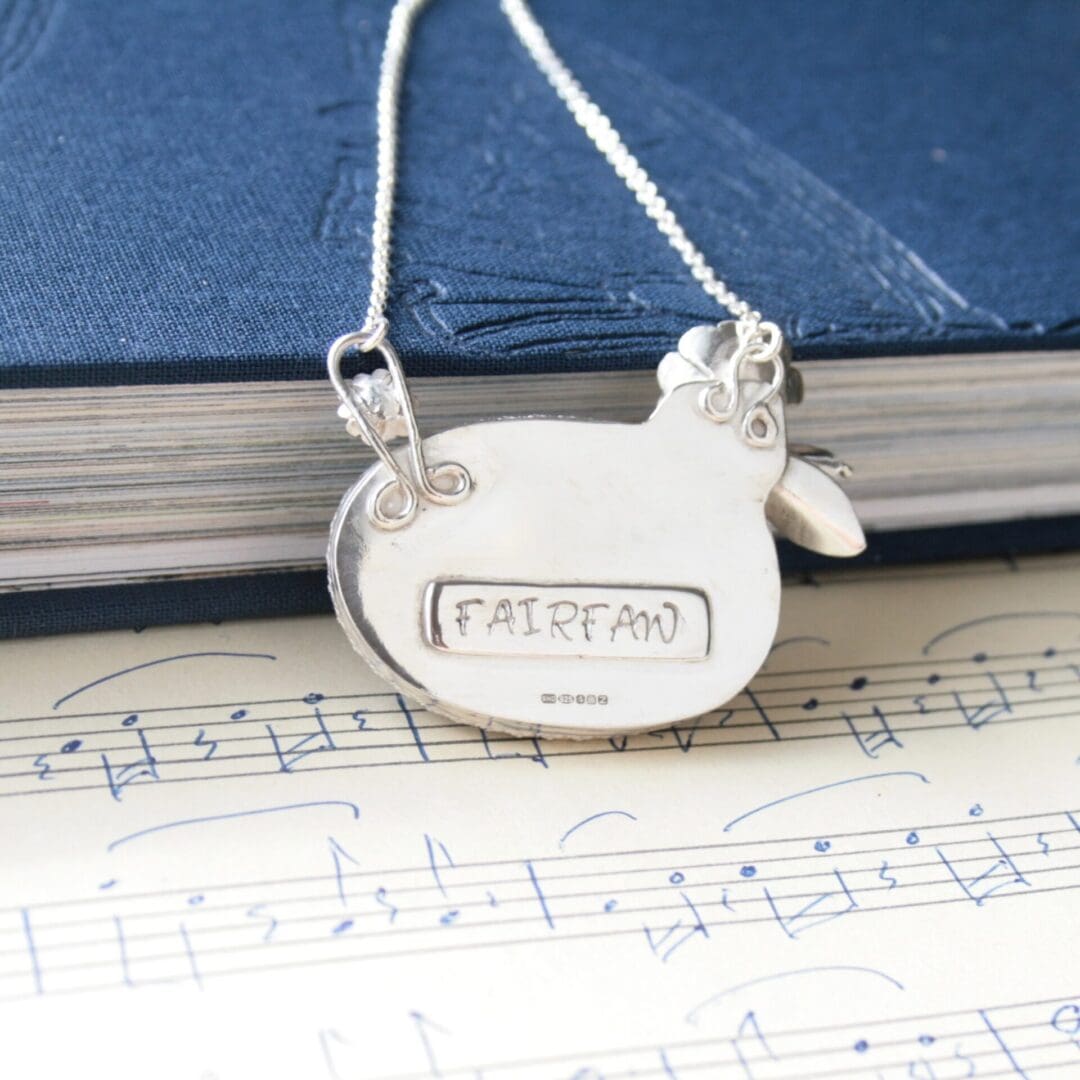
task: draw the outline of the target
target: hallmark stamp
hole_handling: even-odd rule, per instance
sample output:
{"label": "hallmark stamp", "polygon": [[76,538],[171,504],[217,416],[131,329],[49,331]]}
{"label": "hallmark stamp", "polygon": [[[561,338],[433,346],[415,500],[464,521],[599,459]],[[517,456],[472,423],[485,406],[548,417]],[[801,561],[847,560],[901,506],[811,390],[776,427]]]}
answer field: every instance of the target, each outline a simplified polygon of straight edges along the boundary
{"label": "hallmark stamp", "polygon": [[709,605],[702,591],[681,587],[610,585],[545,585],[520,583],[433,581],[425,589],[422,612],[425,637],[430,646],[449,652],[509,656],[558,657],[565,656],[652,660],[700,660],[708,656],[711,636]]}
{"label": "hallmark stamp", "polygon": [[571,694],[567,693],[559,694],[544,692],[540,697],[542,704],[559,704],[598,705],[605,706],[610,702],[607,694]]}

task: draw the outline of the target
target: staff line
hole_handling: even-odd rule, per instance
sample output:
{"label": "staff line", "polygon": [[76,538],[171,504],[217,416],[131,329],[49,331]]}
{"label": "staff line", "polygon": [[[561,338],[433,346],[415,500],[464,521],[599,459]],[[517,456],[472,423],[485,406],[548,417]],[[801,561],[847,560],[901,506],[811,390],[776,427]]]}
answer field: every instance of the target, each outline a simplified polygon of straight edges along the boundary
{"label": "staff line", "polygon": [[[914,667],[923,669],[939,667],[944,664],[973,664],[973,654],[967,656],[943,658],[933,657],[921,657],[914,660],[878,662],[859,669],[849,665],[804,669],[795,669],[779,672],[759,671],[754,679],[769,678],[781,678],[794,676],[832,674],[841,672],[907,669]],[[1080,647],[1059,647],[1049,645],[1041,649],[1026,650],[1014,653],[987,654],[983,666],[1004,660],[1019,660],[1027,658],[1046,658],[1047,648],[1052,648],[1054,656],[1070,656],[1080,653]]]}
{"label": "staff line", "polygon": [[[875,1019],[770,1032],[770,1038],[777,1041],[793,1039],[808,1035],[830,1035],[836,1032],[860,1031],[877,1028],[909,1026],[916,1031],[946,1021],[961,1021],[980,1012],[976,1005],[960,1009],[912,1015],[883,1017]],[[657,1047],[654,1042],[627,1047],[616,1047],[512,1061],[491,1061],[464,1067],[469,1076],[495,1069],[503,1069],[532,1064],[555,1064],[565,1061],[599,1059],[616,1054],[655,1053]],[[1075,997],[1076,993],[1066,993],[1059,996],[1031,1001],[990,1006],[982,1010],[993,1014],[1048,1007],[1066,1002]],[[710,1047],[719,1044],[730,1044],[730,1035],[663,1041],[664,1049],[676,1051]],[[986,1035],[985,1024],[973,1029],[940,1031],[937,1036],[938,1041]],[[1010,1034],[1044,1025],[1046,1020],[1012,1024],[1000,1024],[998,1031]],[[383,1080],[427,1080],[422,1074],[396,1074]],[[913,1037],[909,1035],[891,1042],[874,1039],[874,1046],[902,1045]],[[852,1044],[849,1039],[828,1052],[851,1051]]]}
{"label": "staff line", "polygon": [[[122,897],[119,901],[113,896],[98,896],[79,901],[54,902],[53,906],[95,905],[111,901],[110,912],[117,910],[119,904],[145,899],[176,900],[178,907],[124,913],[125,921],[156,919],[173,915],[191,895],[246,888],[266,894],[268,890],[281,884],[338,884],[338,875],[329,874],[269,883],[237,883]],[[590,892],[555,893],[549,888],[553,883],[648,874],[668,875],[675,867],[681,872],[739,866],[739,859],[734,861],[695,864],[662,862],[650,866],[564,875],[544,873],[545,892],[550,900],[569,899],[670,890],[670,883],[609,890],[600,889]],[[764,876],[758,880],[769,884],[832,876],[835,868],[850,876],[879,872],[881,866],[837,867],[835,858],[827,870]],[[987,842],[986,836],[963,840],[930,839],[916,848],[908,846],[842,853],[846,857],[897,852],[916,852],[935,846],[955,847]],[[341,903],[335,893],[292,895],[264,901],[275,904],[278,910],[293,905],[326,902],[336,909]],[[520,876],[507,878],[455,881],[454,888],[458,891],[525,885],[525,879]],[[96,924],[106,917],[92,915],[84,918],[40,923],[42,931],[66,930]],[[361,885],[361,879],[384,881],[393,875],[394,871],[356,871],[339,876],[344,887]],[[452,907],[465,909],[491,906],[486,899],[453,904],[445,901],[409,909],[414,912],[444,911]],[[393,886],[392,894],[395,898],[442,891],[436,884]],[[695,881],[685,883],[691,889],[721,888],[727,885],[748,886],[748,879],[738,877],[719,881]],[[897,862],[889,867],[891,871],[908,871],[940,866],[940,859],[921,862]],[[246,909],[250,904],[246,901],[212,907],[216,915]],[[534,893],[499,900],[499,906],[535,902]],[[822,855],[783,858],[776,860],[754,860],[759,868],[769,862],[807,861]],[[950,860],[953,865],[987,861],[988,855],[973,855]],[[1015,839],[1030,839],[1030,833],[993,837],[1002,843]],[[415,867],[408,872],[418,875],[430,876],[430,867]],[[1057,853],[1078,852],[1078,844],[1056,848]],[[1032,849],[1015,852],[1015,858],[1042,854]],[[1048,866],[1035,869],[1033,873],[1070,867]],[[18,935],[17,929],[13,928],[0,934]],[[0,954],[21,951],[17,949],[0,950]],[[31,907],[36,914],[43,907]],[[385,911],[372,913],[385,917]]]}
{"label": "staff line", "polygon": [[[816,1058],[827,1058],[852,1051],[851,1045],[783,1052],[779,1054],[736,1052],[730,1041],[717,1039],[716,1044],[727,1042],[731,1050],[731,1057],[717,1057],[678,1064],[678,1077],[701,1070],[727,1066],[739,1068],[745,1077],[745,1067],[768,1062],[785,1066],[789,1061],[805,1063],[795,1067],[801,1071]],[[914,1065],[911,1056],[882,1062],[875,1056],[869,1061],[845,1067],[833,1067],[823,1071],[770,1072],[770,1080],[828,1080],[833,1077],[883,1075],[883,1071]],[[579,1060],[590,1060],[604,1063],[604,1057],[595,1053],[591,1055],[563,1055],[538,1061],[527,1059],[507,1064],[470,1065],[440,1070],[440,1076],[449,1080],[455,1077],[498,1076],[501,1070],[533,1067],[537,1064],[558,1064],[564,1061],[570,1065]],[[1074,1047],[1064,1035],[1052,1041],[1031,1043],[1015,1048],[1021,1053],[1062,1047],[1069,1056],[1059,1061],[1027,1065],[1021,1075],[1012,1067],[971,1075],[983,1080],[1009,1076],[1025,1076],[1075,1063]],[[604,1068],[603,1080],[640,1080],[648,1077],[669,1078],[674,1074],[662,1063],[651,1067],[630,1066],[629,1070]],[[957,1061],[946,1046],[942,1055],[922,1051],[918,1058],[931,1066]],[[980,1031],[941,1034],[935,1037],[938,1043],[965,1038],[991,1038],[985,1027]],[[1003,1055],[1000,1046],[995,1045],[988,1049],[965,1052],[963,1059],[972,1061]],[[378,1080],[426,1080],[432,1074],[410,1073],[406,1074],[385,1074]],[[659,1046],[641,1050],[614,1050],[611,1055],[623,1057],[635,1053],[651,1054],[654,1059]],[[875,1041],[874,1048],[892,1050],[903,1046],[908,1040]],[[1012,1034],[1038,1025],[1032,1024],[999,1030]],[[672,1044],[660,1042],[668,1055],[679,1047]],[[770,1040],[776,1042],[785,1037],[781,1034],[770,1033]],[[857,1025],[850,1025],[853,1031],[859,1030]]]}
{"label": "staff line", "polygon": [[[464,757],[432,757],[426,762],[415,756],[384,761],[342,762],[335,765],[306,765],[297,772],[309,774],[331,771],[406,766],[422,763],[447,765],[456,764],[475,764],[486,759],[486,753],[480,752]],[[617,753],[630,754],[669,751],[687,752],[677,741],[638,746],[627,745],[622,751],[600,745],[590,749],[557,749],[561,746],[576,747],[582,744],[567,742],[546,744],[543,752],[546,760]],[[803,735],[789,735],[779,740],[770,735],[756,739],[695,741],[694,750],[718,747],[765,745],[776,747],[794,747],[800,743],[817,739],[852,738],[850,730]],[[269,769],[258,772],[209,773],[201,772],[179,777],[163,777],[146,783],[173,784],[247,778],[279,774],[281,769]],[[50,785],[44,781],[35,787],[0,792],[0,799],[62,792],[66,794],[104,790],[104,784]],[[992,721],[995,727],[1075,717],[1073,711],[1043,715],[1003,716]],[[961,720],[955,723],[892,728],[895,734],[963,729],[968,724]],[[424,741],[427,749],[443,746],[482,746],[482,743],[432,742]],[[159,762],[166,765],[204,764],[206,759],[195,758]],[[229,761],[268,757],[264,755],[231,755],[210,760]],[[492,760],[527,760],[535,755],[523,749],[520,755],[498,757]],[[369,747],[334,749],[333,755],[367,752]],[[37,775],[27,772],[4,774],[0,778],[15,779]],[[90,768],[77,767],[71,772],[89,772]]]}
{"label": "staff line", "polygon": [[[684,901],[620,908],[606,912],[602,906],[554,913],[558,921],[596,919],[615,921],[615,911],[619,918],[657,916],[686,910]],[[552,893],[545,888],[544,895],[549,906],[560,901],[611,899],[672,890],[670,886],[649,886],[634,888],[571,893]],[[70,949],[98,948],[113,942],[114,936],[66,941],[50,945],[40,940],[47,931],[68,928],[51,924],[38,926],[38,956]],[[851,886],[859,897],[902,889],[920,891],[955,885],[954,877],[942,877],[926,881],[900,883],[896,886]],[[535,921],[535,915],[515,916],[507,918],[492,918],[474,923],[458,923],[455,932],[492,930]],[[736,879],[693,883],[695,909],[701,910],[726,906],[724,898],[709,900],[697,898],[705,890],[722,890],[725,886],[748,883]],[[289,918],[289,926],[319,922],[340,922],[340,905],[334,906],[332,897],[318,897],[329,906],[329,911],[294,915]],[[460,903],[445,903],[408,909],[407,915],[425,915],[450,909],[463,911],[487,909],[491,906],[485,899]],[[446,931],[434,924],[428,926],[399,926],[366,931],[391,937]],[[198,927],[200,939],[216,934],[230,934],[252,929],[247,922],[217,923]],[[137,943],[172,938],[176,924],[172,920],[169,930],[154,930],[124,934],[128,946]],[[772,895],[772,901],[778,903],[811,899],[823,894],[821,889],[808,892],[796,892]],[[386,912],[378,909],[360,912],[349,910],[349,917],[355,921],[386,921]],[[1024,872],[1032,876],[1080,870],[1080,862],[1062,866],[1045,867]],[[498,907],[535,907],[536,893],[498,902]],[[835,880],[831,870],[812,875],[797,875],[763,881],[769,885],[815,877]],[[739,897],[737,903],[740,908],[767,905],[769,901],[763,896]],[[715,925],[760,922],[759,918],[736,915]],[[907,903],[853,909],[852,913],[862,910],[880,911],[904,909]],[[148,918],[176,920],[183,913],[173,912],[142,916]],[[0,956],[23,955],[24,949],[14,948],[0,949]],[[842,871],[849,876],[873,872],[876,868]],[[120,914],[126,925],[140,916]],[[159,954],[141,958],[146,962],[164,958]],[[1040,895],[1044,889],[1032,889],[1027,895]],[[307,943],[318,943],[323,938],[304,938]],[[105,920],[94,920],[75,925],[93,925]],[[966,861],[988,861],[983,855]],[[11,977],[11,973],[0,973],[0,978]]]}
{"label": "staff line", "polygon": [[[790,735],[779,740],[771,735],[755,739],[708,739],[707,735],[728,731],[727,727],[697,728],[691,752],[709,747],[758,745],[785,746],[817,739],[854,738],[846,725],[842,730]],[[546,760],[570,757],[617,753],[628,754],[668,750],[689,751],[677,742],[637,746],[628,745],[620,750],[599,742],[591,749],[570,749],[589,744],[564,741],[543,743],[542,752]],[[443,764],[475,763],[487,759],[482,738],[476,741],[423,739],[427,751],[445,747],[475,747],[479,751],[471,756],[446,758],[431,757],[428,763]],[[210,758],[192,757],[157,760],[159,766],[205,765],[208,761],[217,762],[276,760],[277,756],[272,749],[264,753],[226,754]],[[343,762],[336,765],[306,765],[296,772],[311,773],[344,769],[382,767],[417,764],[423,760],[410,755],[406,758],[384,761]],[[243,778],[258,775],[272,775],[286,770],[275,768],[258,772],[220,773],[201,772],[180,777],[163,777],[146,783],[162,784]],[[106,785],[52,785],[45,781],[38,787],[0,793],[1,798],[57,792],[67,793],[104,789]],[[994,727],[1074,717],[1074,711],[1058,713],[998,716],[992,722]],[[335,747],[329,752],[333,755],[366,754],[378,750],[416,749],[413,742],[396,743]],[[961,718],[953,723],[904,726],[890,725],[892,732],[898,735],[932,731],[964,729],[969,724]],[[536,752],[527,750],[531,743],[505,735],[504,740],[522,749],[519,755],[501,756],[493,760],[527,760],[536,756]],[[56,777],[99,771],[100,765],[86,765],[54,769]],[[37,777],[34,771],[0,772],[0,781]],[[738,725],[729,730],[751,729],[756,725]],[[664,728],[656,734],[663,736],[670,735],[672,728]],[[777,721],[775,726],[806,721]],[[488,738],[488,746],[498,742],[494,736]],[[916,712],[903,715],[934,715]],[[466,735],[475,735],[471,728]]]}
{"label": "staff line", "polygon": [[[230,719],[197,720],[176,724],[140,724],[138,728],[148,734],[178,730],[219,728],[231,730],[252,725],[312,721],[313,713],[307,712],[261,717],[247,717],[237,720]],[[872,706],[913,699],[911,693],[891,695],[868,694],[846,699],[816,700],[814,711],[853,703],[862,708],[870,706],[871,712],[850,713],[852,720],[873,718]],[[1040,690],[1075,685],[1078,693],[1062,696],[1038,697],[1038,704],[1080,701],[1080,676],[1042,683]],[[60,742],[68,739],[117,734],[119,729],[113,726],[105,729],[50,731],[47,738]],[[345,717],[362,711],[365,718],[401,715],[401,709],[395,706],[383,709],[331,711],[320,712],[325,721]],[[985,682],[980,677],[975,685],[928,691],[915,695],[925,700],[950,697],[956,693],[977,693],[986,689]],[[759,705],[725,705],[702,715],[702,719],[726,713],[760,716]],[[459,731],[472,735],[472,730],[458,723],[436,721],[419,725],[422,731]],[[890,715],[928,715],[957,708],[954,702],[922,709],[892,711]],[[774,721],[778,724],[812,723],[843,718],[831,713]],[[805,699],[768,704],[768,710],[805,710]],[[0,746],[15,742],[44,739],[41,731],[30,734],[0,737]],[[489,742],[521,743],[519,737],[490,732]],[[407,724],[372,727],[371,732],[405,732],[410,730]],[[1003,691],[1031,692],[1025,681],[1015,685],[1002,684]],[[331,734],[350,734],[362,729],[349,727],[331,730]],[[416,715],[437,716],[418,706],[410,710]],[[700,730],[685,721],[673,726],[683,730]],[[758,726],[758,724],[726,723],[728,729]],[[225,741],[240,741],[256,739],[264,736],[239,736]],[[1000,680],[1010,674],[1028,674],[1020,671],[1009,673],[994,672]],[[0,761],[31,755],[25,754],[1,756]],[[187,745],[183,741],[158,745],[168,746]],[[805,693],[819,688],[807,687]],[[105,751],[122,748],[103,747]]]}
{"label": "staff line", "polygon": [[[689,1072],[728,1066],[743,1070],[743,1062],[746,1068],[764,1062],[777,1063],[782,1067],[791,1059],[822,1056],[826,1057],[851,1050],[851,1046],[823,1051],[787,1052],[780,1055],[742,1053],[741,1057],[732,1048],[732,1056],[711,1058],[687,1064],[679,1063],[678,1076],[684,1076]],[[829,1080],[834,1077],[884,1075],[883,1071],[915,1065],[911,1056],[881,1063],[875,1056],[872,1062],[805,1073],[806,1064],[795,1066],[799,1071],[770,1072],[770,1080]],[[1067,1050],[1068,1057],[1056,1062],[1045,1062],[1035,1065],[1025,1065],[1023,1073],[1012,1067],[978,1072],[978,1080],[997,1080],[1002,1077],[1025,1078],[1076,1063],[1074,1054]],[[645,1080],[650,1077],[667,1080],[673,1075],[670,1065],[666,1066],[662,1063],[642,1069],[638,1067],[616,1071],[606,1068],[603,1073],[604,1080]],[[989,1049],[966,1052],[962,1060],[972,1062],[994,1056],[1002,1056],[1001,1047],[995,1046]],[[479,1075],[473,1066],[441,1070],[440,1076],[450,1080],[456,1077],[472,1077]],[[917,1059],[931,1066],[957,1061],[952,1054],[938,1055],[923,1052]],[[1051,1042],[1030,1044],[1017,1048],[1023,1052],[1063,1047],[1068,1044],[1063,1036]],[[426,1080],[423,1073],[383,1075],[379,1080]],[[487,1066],[482,1074],[497,1077],[500,1066]],[[654,1057],[658,1048],[653,1048]]]}
{"label": "staff line", "polygon": [[[704,851],[725,851],[743,848],[759,849],[780,844],[801,845],[820,839],[820,834],[792,837],[775,837],[752,840],[730,840],[705,844],[679,845],[662,848],[631,848],[613,851],[596,851],[531,857],[533,863],[547,866],[580,862],[584,860],[662,856],[664,862],[640,870],[672,869],[669,856]],[[829,834],[830,840],[839,841],[912,832],[929,835],[945,830],[978,828],[1065,817],[1068,813],[1080,814],[1080,809],[1065,808],[994,818],[970,818],[949,822],[921,823]],[[184,897],[216,890],[265,889],[286,885],[337,881],[337,874],[251,880],[222,884],[208,884],[128,894],[126,900],[155,899],[176,896]],[[364,878],[383,878],[405,874],[430,875],[430,867],[423,864],[368,870],[347,871],[342,880],[354,881]],[[70,900],[48,900],[30,905],[35,912],[53,908],[113,902],[112,895],[101,894]],[[465,870],[482,870],[522,865],[520,856],[493,860],[456,861],[454,869],[459,873]],[[545,871],[545,880],[570,880],[583,876],[600,876],[638,871],[633,870],[589,871],[578,874],[552,874]],[[909,844],[892,847],[851,851],[847,855],[884,853],[914,850]],[[946,839],[933,842],[954,846],[985,841],[981,836],[973,839]],[[1039,830],[1044,837],[1078,831],[1072,826],[1056,830]],[[804,859],[809,856],[799,855],[755,860],[759,863]],[[997,837],[1002,841],[1027,837],[1032,833],[1027,831]],[[0,909],[0,914],[18,913],[25,904]]]}
{"label": "staff line", "polygon": [[[391,959],[492,948],[505,948],[549,942],[592,940],[642,935],[641,925],[609,930],[591,930],[572,933],[552,933],[547,929],[542,936],[441,944],[426,943],[416,947],[376,953],[308,957],[241,968],[211,970],[206,967],[201,968],[204,979],[227,974],[248,974],[361,960],[366,963]],[[911,901],[906,904],[855,908],[852,915],[902,911],[972,902],[967,896],[944,899]],[[1000,893],[997,898],[1000,903],[1019,896],[1034,897],[1080,889],[1080,883],[1027,890],[1022,893]],[[776,921],[769,915],[738,921],[718,921],[705,924],[710,931],[737,928]],[[276,950],[351,940],[347,936],[337,937],[322,936],[318,938],[276,942]],[[52,968],[52,972],[66,974],[116,965],[116,961],[96,960]],[[266,943],[262,941],[215,949],[214,956],[243,954],[266,948]],[[176,959],[187,955],[181,952],[146,958],[131,958],[132,969],[138,963]],[[534,923],[543,921],[535,916],[530,921]],[[202,953],[203,959],[211,954]]]}

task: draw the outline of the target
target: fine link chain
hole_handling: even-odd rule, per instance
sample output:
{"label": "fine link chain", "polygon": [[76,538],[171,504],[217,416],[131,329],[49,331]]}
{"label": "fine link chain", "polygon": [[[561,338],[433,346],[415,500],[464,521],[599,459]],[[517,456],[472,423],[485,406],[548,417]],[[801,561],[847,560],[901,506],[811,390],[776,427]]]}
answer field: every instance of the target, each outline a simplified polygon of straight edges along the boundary
{"label": "fine link chain", "polygon": [[[705,291],[738,320],[750,340],[757,335],[761,315],[718,278],[697,246],[691,241],[644,168],[639,164],[605,114],[598,108],[555,51],[524,0],[501,0],[501,7],[522,45],[581,127],[636,198]],[[367,339],[360,347],[364,351],[379,346],[388,331],[385,313],[390,281],[391,223],[397,176],[398,118],[401,82],[415,20],[430,0],[398,0],[392,11],[381,62],[377,104],[377,174],[372,232],[371,287],[365,324],[358,335]]]}
{"label": "fine link chain", "polygon": [[385,336],[387,329],[385,314],[390,282],[391,224],[397,178],[398,116],[402,77],[416,18],[430,0],[398,0],[392,11],[381,60],[377,101],[377,174],[372,231],[371,284],[366,319],[360,333],[368,336],[368,342],[362,347],[366,350],[377,346]]}
{"label": "fine link chain", "polygon": [[689,238],[646,171],[632,154],[608,118],[592,100],[556,52],[525,0],[501,0],[501,7],[516,34],[536,65],[588,137],[624,182],[709,296],[755,332],[761,317],[760,313],[755,311],[721,280],[707,263],[703,254]]}

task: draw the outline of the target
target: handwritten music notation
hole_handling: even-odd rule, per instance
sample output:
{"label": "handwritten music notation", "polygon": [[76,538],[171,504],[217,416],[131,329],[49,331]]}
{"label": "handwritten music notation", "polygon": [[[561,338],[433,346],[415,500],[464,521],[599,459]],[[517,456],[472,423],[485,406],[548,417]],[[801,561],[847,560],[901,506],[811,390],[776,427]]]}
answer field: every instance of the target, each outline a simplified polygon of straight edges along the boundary
{"label": "handwritten music notation", "polygon": [[[0,912],[0,999],[186,981],[199,985],[222,976],[354,960],[369,963],[438,952],[555,944],[565,938],[629,938],[629,946],[665,965],[695,951],[724,954],[732,935],[759,924],[780,940],[799,941],[839,919],[884,916],[904,910],[956,904],[983,906],[1080,888],[1080,808],[990,819],[974,806],[956,822],[788,838],[737,840],[663,848],[613,850],[493,861],[472,858],[467,841],[429,834],[417,835],[415,865],[372,867],[362,858],[363,842],[340,841],[341,829],[313,829],[303,842],[324,849],[326,872],[279,879],[235,881],[147,892],[142,882],[106,879],[89,895]],[[196,829],[204,845],[219,820],[190,818],[112,840],[103,854],[151,843],[170,829]],[[264,807],[228,815],[228,821],[327,808],[338,826],[359,816],[359,808],[343,802]],[[846,782],[906,778],[874,774]]]}
{"label": "handwritten music notation", "polygon": [[1032,724],[1073,714],[1080,699],[1080,647],[1057,646],[1044,630],[1036,650],[993,655],[976,647],[966,655],[902,660],[844,668],[765,671],[727,707],[684,724],[653,733],[582,743],[517,738],[464,726],[429,713],[389,690],[327,695],[314,689],[294,699],[254,699],[183,705],[131,701],[121,710],[6,717],[0,723],[0,798],[97,789],[116,801],[128,800],[138,787],[156,783],[187,783],[312,771],[514,760],[550,768],[561,758],[624,753],[693,752],[726,745],[833,739],[848,743],[848,752],[861,760],[901,760],[906,742],[925,732],[955,729],[977,732],[991,724]]}
{"label": "handwritten music notation", "polygon": [[[617,1050],[606,1047],[548,1056],[540,1062],[483,1060],[448,1068],[440,1064],[441,1053],[453,1045],[454,1034],[423,1013],[410,1016],[429,1065],[424,1071],[394,1073],[386,1080],[428,1080],[432,1077],[532,1080],[601,1080],[627,1077],[681,1080],[702,1076],[734,1077],[743,1080],[822,1080],[829,1077],[878,1078],[882,1080],[952,1080],[959,1078],[1026,1078],[1044,1075],[1067,1076],[1076,1068],[1080,1049],[1080,995],[1074,989],[1057,997],[920,1014],[869,1018],[857,1024],[842,1022],[802,1028],[785,1021],[772,1027],[753,1010],[737,1011],[723,1034],[674,1039],[659,1045]],[[358,1044],[337,1028],[318,1031],[321,1056],[331,1075],[341,1080],[370,1075],[351,1068],[359,1059]],[[811,977],[819,973],[809,970],[789,974]]]}
{"label": "handwritten music notation", "polygon": [[765,669],[740,696],[707,716],[650,734],[580,742],[519,739],[454,724],[391,692],[363,669],[328,619],[283,620],[12,643],[2,655],[7,695],[0,705],[0,853],[0,992],[13,1075],[142,1077],[150,1060],[160,1080],[463,1078],[470,1080],[693,1080],[707,1075],[736,1080],[929,1080],[1080,1075],[1080,741],[1080,563],[1054,559],[1038,566],[829,578],[787,591],[781,635]]}

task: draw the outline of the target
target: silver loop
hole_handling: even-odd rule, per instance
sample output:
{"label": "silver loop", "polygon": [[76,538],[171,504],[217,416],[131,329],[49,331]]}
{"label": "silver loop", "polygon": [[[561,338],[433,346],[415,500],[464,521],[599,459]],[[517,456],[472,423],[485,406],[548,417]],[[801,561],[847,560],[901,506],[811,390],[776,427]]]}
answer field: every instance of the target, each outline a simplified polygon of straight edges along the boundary
{"label": "silver loop", "polygon": [[[415,489],[410,485],[402,485],[395,479],[390,479],[374,490],[369,497],[367,508],[370,519],[376,526],[385,530],[396,530],[409,523],[415,516],[418,505],[418,501]],[[389,512],[384,504],[393,492],[401,492],[404,496],[402,504],[397,513]]]}
{"label": "silver loop", "polygon": [[[354,347],[364,351],[378,351],[391,367],[390,356],[396,361],[396,355],[389,343],[377,339],[374,335],[385,336],[385,329],[376,327],[375,334],[363,330],[342,335],[333,342],[328,350],[327,367],[329,378],[339,398],[360,429],[363,437],[403,489],[407,489],[415,503],[417,495],[414,485],[378,432],[374,419],[363,404],[356,399],[350,391],[341,374],[341,362],[346,352]],[[392,367],[391,374],[397,390],[396,376]],[[410,430],[416,426],[413,420]],[[400,372],[399,362],[395,369]]]}
{"label": "silver loop", "polygon": [[[327,355],[327,367],[329,379],[342,402],[352,410],[354,403],[350,392],[341,374],[341,363],[344,356],[348,351],[354,348],[363,353],[382,349],[388,329],[388,321],[381,318],[370,329],[367,325],[359,331],[349,332],[340,336],[331,343]],[[357,419],[363,427],[363,421]]]}
{"label": "silver loop", "polygon": [[738,331],[740,341],[738,363],[772,364],[772,372],[770,382],[758,396],[748,404],[741,425],[741,432],[747,443],[758,448],[767,448],[774,445],[779,433],[778,424],[769,407],[772,401],[780,395],[785,381],[786,371],[782,356],[783,336],[778,326],[770,322],[763,322],[751,331],[740,323]]}
{"label": "silver loop", "polygon": [[768,448],[775,444],[779,431],[779,424],[768,406],[781,392],[785,382],[786,370],[782,355],[783,335],[774,323],[763,323],[753,326],[740,322],[735,324],[739,345],[718,371],[716,381],[705,387],[699,398],[699,408],[708,419],[718,423],[726,423],[740,411],[743,398],[741,379],[745,365],[772,364],[771,380],[758,395],[746,405],[740,426],[741,435],[748,444],[757,448]]}
{"label": "silver loop", "polygon": [[430,474],[442,468],[442,464],[429,467],[425,462],[421,437],[416,420],[412,402],[400,360],[396,351],[387,341],[376,347],[387,364],[407,428],[408,451],[412,467],[413,479],[423,496],[435,504],[448,505],[461,500],[471,490],[471,478],[461,465],[456,466],[468,481],[462,490],[448,494],[437,489],[431,482]]}
{"label": "silver loop", "polygon": [[739,341],[737,352],[739,363],[747,362],[764,363],[779,357],[783,346],[783,336],[778,326],[771,322],[761,322],[754,324],[740,321],[736,325],[736,331]]}
{"label": "silver loop", "polygon": [[368,336],[365,341],[356,344],[361,352],[369,352],[383,344],[389,330],[389,320],[383,316],[379,316],[373,320],[369,318],[358,333]]}
{"label": "silver loop", "polygon": [[[332,343],[328,352],[327,365],[330,380],[339,397],[380,459],[392,474],[396,483],[409,492],[411,502],[415,504],[421,494],[430,502],[440,505],[450,505],[459,502],[469,494],[472,488],[471,476],[461,464],[449,462],[428,466],[424,458],[423,446],[410,394],[399,355],[386,338],[387,320],[379,318],[371,330],[362,330],[342,335]],[[341,363],[346,352],[353,348],[378,354],[385,363],[405,423],[412,477],[408,476],[380,435],[376,422],[364,404],[353,395],[341,374]],[[454,473],[454,484],[444,491],[434,484],[432,478],[446,475],[448,471]]]}
{"label": "silver loop", "polygon": [[[699,400],[699,407],[707,418],[717,423],[725,423],[731,419],[737,408],[739,400],[738,383],[730,387],[724,382],[717,382],[706,386],[702,391]],[[717,400],[723,395],[723,405],[718,405]]]}
{"label": "silver loop", "polygon": [[[472,487],[472,479],[467,469],[456,462],[446,461],[433,466],[428,466],[426,470],[431,490],[436,495],[428,497],[442,505],[452,505],[461,501],[470,494]],[[439,486],[438,479],[450,477],[453,482],[446,490]]]}
{"label": "silver loop", "polygon": [[768,406],[764,404],[759,403],[749,408],[742,422],[742,434],[747,443],[758,448],[768,448],[775,444],[778,433],[778,425]]}

